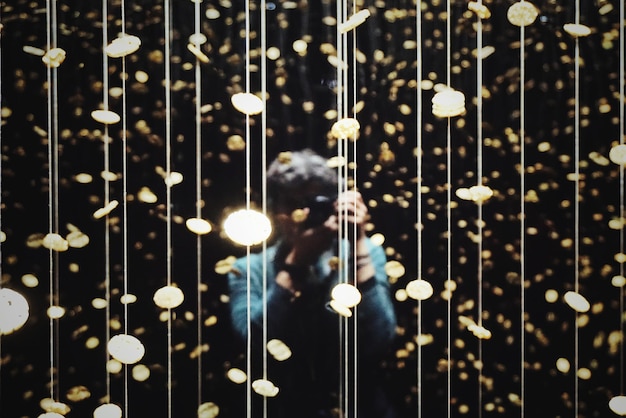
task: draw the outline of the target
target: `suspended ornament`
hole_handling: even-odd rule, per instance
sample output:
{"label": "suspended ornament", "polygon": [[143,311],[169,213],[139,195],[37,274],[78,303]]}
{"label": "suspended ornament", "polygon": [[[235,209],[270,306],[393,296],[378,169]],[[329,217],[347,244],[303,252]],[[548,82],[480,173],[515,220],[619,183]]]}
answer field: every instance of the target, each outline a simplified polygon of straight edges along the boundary
{"label": "suspended ornament", "polygon": [[199,235],[204,235],[209,233],[212,229],[210,222],[201,218],[190,218],[186,220],[186,227],[192,232]]}
{"label": "suspended ornament", "polygon": [[611,284],[615,287],[624,287],[626,284],[626,277],[625,277],[622,275],[617,275],[612,277]]}
{"label": "suspended ornament", "polygon": [[484,19],[488,19],[491,15],[491,13],[489,9],[483,4],[475,1],[471,1],[469,2],[468,3],[468,10],[469,10],[475,13],[479,18]]}
{"label": "suspended ornament", "polygon": [[45,411],[49,413],[54,413],[59,414],[63,416],[68,414],[72,409],[66,404],[62,402],[56,401],[51,398],[45,398],[40,401],[40,407]]}
{"label": "suspended ornament", "polygon": [[396,260],[390,260],[385,264],[384,268],[386,273],[389,278],[394,280],[399,278],[404,275],[406,270],[403,264]]}
{"label": "suspended ornament", "polygon": [[493,191],[490,187],[482,185],[478,185],[468,188],[459,188],[455,193],[460,199],[481,203],[489,199],[494,195]]}
{"label": "suspended ornament", "polygon": [[363,9],[350,17],[347,21],[340,24],[338,26],[340,33],[345,33],[349,31],[354,29],[364,23],[370,16],[370,11],[367,9]]}
{"label": "suspended ornament", "polygon": [[72,230],[66,237],[66,241],[68,242],[68,246],[74,248],[82,248],[88,245],[90,241],[89,237],[80,230]]}
{"label": "suspended ornament", "polygon": [[352,311],[347,307],[340,302],[340,301],[333,299],[328,303],[328,307],[333,311],[344,317],[351,317],[352,315]]}
{"label": "suspended ornament", "polygon": [[121,118],[118,114],[112,111],[108,110],[95,110],[91,112],[92,118],[96,121],[105,124],[115,124],[120,122]]}
{"label": "suspended ornament", "polygon": [[451,88],[447,88],[435,94],[432,99],[432,114],[438,117],[452,117],[462,115],[465,111],[465,98],[463,93]]}
{"label": "suspended ornament", "polygon": [[406,289],[407,295],[413,299],[418,300],[425,300],[431,297],[434,291],[432,285],[428,281],[421,279],[416,279],[407,283]]}
{"label": "suspended ornament", "polygon": [[45,235],[45,236],[42,242],[43,247],[51,250],[60,252],[67,251],[69,247],[69,243],[63,237],[58,234],[54,233],[49,233]]}
{"label": "suspended ornament", "polygon": [[609,407],[612,411],[618,415],[622,416],[626,416],[626,396],[622,395],[618,395],[620,396],[615,396],[609,400]]}
{"label": "suspended ornament", "polygon": [[614,146],[610,149],[609,154],[609,159],[614,163],[620,165],[626,165],[626,144],[621,144]]}
{"label": "suspended ornament", "polygon": [[588,26],[580,24],[568,23],[563,26],[563,27],[565,31],[566,32],[573,37],[585,37],[591,34],[591,30]]}
{"label": "suspended ornament", "polygon": [[7,335],[21,328],[26,322],[29,316],[29,306],[27,301],[23,295],[11,289],[5,288],[0,288],[0,335]]}
{"label": "suspended ornament", "polygon": [[125,364],[134,364],[141,360],[145,353],[145,347],[138,338],[128,334],[119,334],[112,337],[109,341],[107,347],[109,354],[115,359]]}
{"label": "suspended ornament", "polygon": [[226,374],[229,379],[230,380],[235,383],[239,384],[244,383],[247,379],[247,374],[242,370],[238,368],[230,368],[227,372]]}
{"label": "suspended ornament", "polygon": [[571,368],[571,366],[570,361],[565,358],[561,357],[557,359],[556,363],[556,367],[560,372],[565,374],[569,372]]}
{"label": "suspended ornament", "polygon": [[154,303],[159,307],[165,309],[172,309],[177,307],[181,305],[184,300],[184,294],[180,288],[173,286],[164,286],[156,291],[153,297]]}
{"label": "suspended ornament", "polygon": [[111,213],[119,204],[118,200],[113,200],[108,203],[108,204],[101,208],[95,211],[93,215],[94,219],[99,219]]}
{"label": "suspended ornament", "polygon": [[54,412],[48,412],[41,414],[37,417],[40,418],[64,418],[64,416],[58,413]]}
{"label": "suspended ornament", "polygon": [[331,294],[331,298],[347,308],[351,308],[355,306],[360,303],[362,297],[360,291],[354,285],[347,283],[339,283],[332,289]]}
{"label": "suspended ornament", "polygon": [[260,113],[264,110],[264,105],[262,99],[255,95],[251,93],[236,93],[231,97],[231,101],[236,110],[244,114],[249,115],[255,115]]}
{"label": "suspended ornament", "polygon": [[166,185],[170,187],[180,184],[183,180],[183,176],[182,173],[178,172],[170,172],[169,174],[165,172],[163,177]]}
{"label": "suspended ornament", "polygon": [[141,40],[137,36],[126,34],[120,34],[120,36],[112,41],[112,42],[105,47],[105,52],[109,57],[116,58],[124,57],[137,51],[141,44]]}
{"label": "suspended ornament", "polygon": [[238,244],[246,246],[250,246],[258,244],[264,241],[270,236],[272,229],[270,220],[263,214],[254,210],[243,209],[232,213],[227,217],[223,225],[224,230],[227,236],[233,241]]}
{"label": "suspended ornament", "polygon": [[47,310],[47,314],[49,318],[54,319],[58,319],[62,318],[65,314],[66,313],[66,309],[61,306],[55,305],[54,306],[50,306]]}
{"label": "suspended ornament", "polygon": [[344,118],[339,120],[334,123],[331,129],[331,134],[334,138],[339,139],[347,139],[354,140],[358,139],[360,129],[360,125],[357,119],[351,118]]}
{"label": "suspended ornament", "polygon": [[148,187],[144,186],[145,187],[141,187],[137,194],[137,197],[139,201],[146,203],[155,203],[159,200],[158,199],[157,195]]}
{"label": "suspended ornament", "polygon": [[536,19],[540,11],[531,3],[527,1],[521,1],[515,3],[510,6],[507,12],[507,17],[510,23],[519,27],[531,25]]}
{"label": "suspended ornament", "polygon": [[48,67],[53,68],[58,68],[64,61],[66,57],[66,51],[60,48],[52,48],[43,55],[42,60]]}
{"label": "suspended ornament", "polygon": [[206,54],[197,46],[193,43],[189,42],[187,45],[188,50],[200,61],[204,63],[208,63],[211,61],[210,60]]}
{"label": "suspended ornament", "polygon": [[476,324],[473,324],[468,326],[468,330],[473,333],[473,335],[480,339],[490,339],[492,335],[491,331],[480,325]]}
{"label": "suspended ornament", "polygon": [[284,361],[291,357],[292,353],[290,349],[282,340],[276,339],[272,339],[267,342],[266,346],[269,353],[278,361]]}
{"label": "suspended ornament", "polygon": [[142,364],[136,364],[132,369],[132,376],[135,381],[142,382],[146,381],[150,376],[150,369],[146,366]]}
{"label": "suspended ornament", "polygon": [[218,405],[212,402],[206,402],[201,404],[198,408],[197,412],[198,418],[214,418],[218,416],[220,411]]}
{"label": "suspended ornament", "polygon": [[582,313],[587,312],[590,308],[590,304],[585,297],[578,293],[573,291],[568,291],[564,296],[565,302],[573,309],[578,312]]}
{"label": "suspended ornament", "polygon": [[258,379],[252,382],[252,389],[258,394],[265,397],[274,397],[279,393],[279,388],[275,386],[272,382],[266,379]]}
{"label": "suspended ornament", "polygon": [[91,398],[91,393],[87,387],[82,385],[72,386],[66,393],[67,400],[74,402],[79,402]]}
{"label": "suspended ornament", "polygon": [[116,404],[107,403],[99,406],[94,410],[93,414],[93,418],[122,418],[122,409]]}

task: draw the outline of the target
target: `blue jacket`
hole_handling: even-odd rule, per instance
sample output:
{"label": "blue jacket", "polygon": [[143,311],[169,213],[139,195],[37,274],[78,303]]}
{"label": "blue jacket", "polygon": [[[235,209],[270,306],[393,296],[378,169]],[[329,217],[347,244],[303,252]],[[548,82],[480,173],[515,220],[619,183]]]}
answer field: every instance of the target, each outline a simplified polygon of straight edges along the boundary
{"label": "blue jacket", "polygon": [[[373,416],[385,418],[387,407],[375,387],[377,365],[389,348],[395,336],[396,318],[385,268],[386,258],[383,248],[368,241],[368,248],[376,272],[374,277],[357,286],[363,297],[355,309],[357,320],[343,318],[329,308],[330,292],[338,280],[338,271],[328,264],[337,252],[337,245],[322,255],[312,268],[302,288],[300,297],[295,298],[291,292],[277,285],[274,280],[282,260],[275,260],[280,243],[267,248],[265,258],[262,252],[238,259],[228,277],[230,292],[230,307],[233,330],[245,341],[248,330],[248,296],[250,299],[250,320],[254,355],[251,379],[260,378],[262,355],[264,280],[266,284],[266,339],[281,339],[292,350],[292,357],[283,362],[273,361],[269,355],[268,378],[279,387],[279,395],[269,399],[272,417],[318,417],[331,416],[341,397],[338,391],[341,371],[347,366],[353,376],[354,353],[357,352],[358,367],[356,374],[359,382],[358,399],[364,402],[358,409],[358,418]],[[353,270],[350,265],[345,271],[349,276]],[[347,241],[341,254],[347,254]],[[353,349],[356,334],[357,350]],[[248,295],[248,280],[250,284],[250,291]],[[372,402],[380,405],[375,407]]]}

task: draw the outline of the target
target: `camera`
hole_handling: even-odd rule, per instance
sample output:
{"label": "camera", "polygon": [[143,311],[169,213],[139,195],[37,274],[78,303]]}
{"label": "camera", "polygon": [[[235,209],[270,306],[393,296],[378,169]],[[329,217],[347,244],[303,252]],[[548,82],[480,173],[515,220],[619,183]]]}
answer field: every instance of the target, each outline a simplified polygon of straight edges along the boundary
{"label": "camera", "polygon": [[321,225],[335,212],[334,203],[337,198],[333,196],[317,195],[306,202],[306,205],[309,209],[309,213],[304,223],[305,228],[313,228]]}

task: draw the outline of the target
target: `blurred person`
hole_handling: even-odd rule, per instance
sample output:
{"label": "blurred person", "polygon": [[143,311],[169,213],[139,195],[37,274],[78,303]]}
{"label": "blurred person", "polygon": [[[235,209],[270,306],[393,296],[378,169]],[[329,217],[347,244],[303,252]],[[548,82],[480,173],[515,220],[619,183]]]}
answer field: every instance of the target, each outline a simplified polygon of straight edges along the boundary
{"label": "blurred person", "polygon": [[[278,239],[265,250],[237,260],[228,276],[232,325],[237,335],[246,342],[248,330],[248,273],[250,280],[250,316],[253,368],[248,379],[259,379],[263,351],[262,342],[277,339],[288,345],[292,355],[284,361],[270,360],[266,377],[280,389],[276,397],[268,397],[268,416],[272,418],[318,418],[343,416],[342,405],[346,405],[350,416],[354,417],[352,392],[344,399],[341,394],[341,370],[348,366],[348,382],[354,383],[354,359],[345,359],[343,341],[353,341],[354,331],[357,336],[357,418],[389,418],[395,416],[382,387],[379,366],[395,337],[396,317],[390,294],[388,279],[384,269],[386,258],[383,248],[372,243],[365,233],[364,226],[368,218],[368,210],[359,192],[352,190],[338,193],[337,173],[329,167],[326,158],[306,150],[282,153],[270,164],[267,174],[268,201]],[[339,245],[350,264],[347,281],[359,288],[362,298],[356,309],[357,322],[355,331],[353,318],[349,319],[348,335],[340,338],[341,317],[328,306],[333,288],[338,282],[337,260]],[[338,242],[340,214],[346,215],[347,223],[357,229],[346,233],[342,243]],[[266,269],[266,323],[263,317],[263,265]],[[254,402],[258,403],[261,396],[253,393]],[[264,325],[266,329],[266,339],[262,339]]]}

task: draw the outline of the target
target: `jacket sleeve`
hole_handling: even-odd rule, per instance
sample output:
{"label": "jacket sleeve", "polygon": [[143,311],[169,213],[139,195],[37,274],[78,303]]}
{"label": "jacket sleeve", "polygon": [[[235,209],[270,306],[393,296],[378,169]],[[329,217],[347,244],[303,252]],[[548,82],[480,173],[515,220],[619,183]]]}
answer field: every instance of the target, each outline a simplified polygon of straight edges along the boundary
{"label": "jacket sleeve", "polygon": [[[228,276],[228,280],[230,295],[230,305],[231,323],[237,335],[245,340],[248,333],[248,322],[250,322],[253,332],[253,337],[260,334],[264,324],[263,313],[264,298],[263,291],[263,254],[251,254],[249,265],[246,257],[242,257],[235,262]],[[269,338],[284,338],[292,326],[290,319],[294,317],[291,313],[295,308],[292,302],[292,294],[288,291],[279,286],[268,286],[266,295],[267,305],[267,328],[272,334]],[[266,281],[275,281],[275,272],[270,259],[268,260]],[[248,313],[248,298],[250,309]],[[250,285],[248,293],[248,281]]]}
{"label": "jacket sleeve", "polygon": [[362,294],[362,299],[357,308],[359,345],[363,350],[362,354],[366,356],[378,356],[383,354],[390,346],[396,335],[396,316],[387,275],[385,271],[386,258],[383,248],[368,241],[370,256],[375,269],[375,276],[358,287]]}

